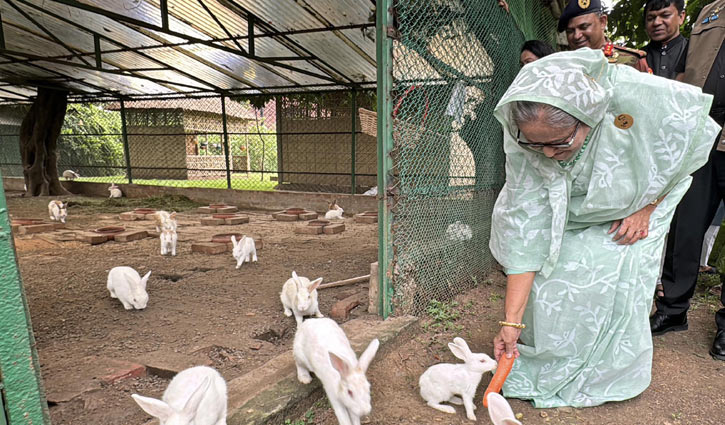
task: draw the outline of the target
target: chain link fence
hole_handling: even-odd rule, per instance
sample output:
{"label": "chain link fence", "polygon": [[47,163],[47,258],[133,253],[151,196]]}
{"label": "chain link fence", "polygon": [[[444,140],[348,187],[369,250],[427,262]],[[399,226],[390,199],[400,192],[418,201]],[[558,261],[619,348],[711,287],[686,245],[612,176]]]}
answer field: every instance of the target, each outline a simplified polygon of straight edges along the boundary
{"label": "chain link fence", "polygon": [[[106,183],[127,183],[182,187],[226,188],[248,190],[289,190],[361,193],[375,185],[377,165],[375,138],[361,133],[356,105],[375,108],[375,92],[367,90],[280,95],[249,95],[242,97],[211,97],[131,100],[100,103],[69,103],[58,145],[58,168],[60,173],[68,169],[79,175],[75,180]],[[19,127],[29,105],[0,105],[0,168],[4,176],[23,177],[19,149]]]}
{"label": "chain link fence", "polygon": [[493,116],[493,109],[519,70],[519,49],[527,38],[538,38],[554,45],[556,39],[555,22],[548,8],[539,0],[509,0],[511,14],[507,13],[494,1],[479,2],[448,0],[402,0],[393,2],[392,30],[387,33],[392,39],[392,135],[393,181],[388,190],[393,197],[391,204],[391,233],[393,260],[389,266],[392,284],[387,294],[395,314],[420,314],[432,299],[443,300],[483,282],[495,263],[488,249],[492,208],[505,177],[501,127]]}

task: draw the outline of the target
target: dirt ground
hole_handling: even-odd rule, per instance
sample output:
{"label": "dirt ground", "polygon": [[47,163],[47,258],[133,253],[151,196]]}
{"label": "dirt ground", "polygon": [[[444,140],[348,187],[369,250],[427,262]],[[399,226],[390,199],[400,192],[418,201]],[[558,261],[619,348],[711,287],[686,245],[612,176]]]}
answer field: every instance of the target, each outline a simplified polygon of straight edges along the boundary
{"label": "dirt ground", "polygon": [[[336,235],[298,235],[292,231],[297,224],[274,221],[265,211],[243,211],[250,216],[250,223],[236,226],[201,227],[193,204],[169,205],[168,199],[145,201],[129,200],[129,205],[113,206],[101,199],[67,197],[74,203],[68,208],[67,230],[33,235],[18,235],[15,239],[21,274],[25,287],[53,424],[87,424],[126,425],[143,423],[149,418],[129,397],[133,393],[159,397],[169,381],[154,375],[106,384],[99,379],[106,373],[103,367],[117,360],[139,362],[150,359],[161,363],[178,358],[193,364],[210,363],[228,380],[248,372],[278,354],[291,349],[295,319],[283,316],[278,292],[293,270],[312,279],[321,276],[328,282],[368,274],[371,263],[377,260],[377,227],[373,224],[357,224],[350,218],[345,219],[346,231]],[[149,238],[128,243],[110,242],[95,246],[72,240],[71,231],[96,229],[103,226],[116,225],[153,230],[153,221],[121,222],[117,214],[135,207],[165,208],[179,210],[177,257],[160,256],[158,238]],[[107,272],[114,266],[132,266],[142,274],[152,271],[148,285],[149,303],[144,311],[128,311],[106,291]],[[237,271],[231,254],[210,255],[191,253],[191,241],[208,241],[213,234],[239,232],[263,240],[263,248],[258,250],[259,263],[245,264]],[[47,218],[48,198],[23,199],[16,193],[8,193],[8,207],[12,218]],[[326,315],[335,301],[366,289],[358,285],[320,290],[320,309]],[[353,311],[353,317],[364,312],[358,308]]]}

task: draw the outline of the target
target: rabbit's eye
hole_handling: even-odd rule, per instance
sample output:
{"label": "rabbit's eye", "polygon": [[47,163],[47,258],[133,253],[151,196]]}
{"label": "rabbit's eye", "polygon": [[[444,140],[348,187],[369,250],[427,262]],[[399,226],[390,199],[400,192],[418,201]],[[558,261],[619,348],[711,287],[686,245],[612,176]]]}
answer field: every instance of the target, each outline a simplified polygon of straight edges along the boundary
{"label": "rabbit's eye", "polygon": [[348,393],[351,398],[354,398],[353,393],[351,390],[348,390]]}

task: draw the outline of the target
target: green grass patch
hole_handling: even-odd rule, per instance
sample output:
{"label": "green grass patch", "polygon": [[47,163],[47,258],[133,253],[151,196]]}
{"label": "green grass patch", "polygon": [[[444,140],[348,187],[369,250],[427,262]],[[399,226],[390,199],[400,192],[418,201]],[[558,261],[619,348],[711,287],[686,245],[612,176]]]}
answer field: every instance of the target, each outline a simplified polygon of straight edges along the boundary
{"label": "green grass patch", "polygon": [[[232,189],[239,190],[248,190],[273,191],[279,182],[270,180],[278,175],[275,173],[259,173],[255,172],[248,175],[244,173],[233,173],[231,176],[231,183]],[[226,176],[221,178],[198,180],[162,179],[133,179],[133,184],[172,187],[192,188],[191,187],[223,189],[227,189],[227,183]],[[118,176],[90,177],[83,177],[76,179],[76,181],[87,182],[124,184],[129,183],[123,174]]]}
{"label": "green grass patch", "polygon": [[458,332],[460,332],[464,327],[455,323],[461,316],[461,311],[459,308],[459,303],[456,301],[442,302],[434,299],[429,302],[426,312],[431,320],[424,323],[423,326],[425,330],[430,329],[436,331],[447,331],[452,330]]}
{"label": "green grass patch", "polygon": [[85,209],[109,211],[110,210],[127,210],[131,208],[151,208],[160,210],[177,211],[182,211],[197,208],[203,204],[194,201],[185,196],[173,195],[165,195],[161,196],[144,198],[108,198],[101,200],[92,199],[72,201],[69,202],[69,208],[81,207]]}

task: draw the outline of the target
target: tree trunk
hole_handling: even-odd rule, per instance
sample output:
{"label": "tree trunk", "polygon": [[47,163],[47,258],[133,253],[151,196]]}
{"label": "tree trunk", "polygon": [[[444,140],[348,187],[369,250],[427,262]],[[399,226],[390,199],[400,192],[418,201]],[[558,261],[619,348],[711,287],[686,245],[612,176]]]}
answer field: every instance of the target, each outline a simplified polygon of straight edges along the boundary
{"label": "tree trunk", "polygon": [[38,88],[35,101],[22,122],[20,129],[20,148],[24,178],[27,189],[26,194],[30,196],[65,195],[70,193],[60,184],[57,166],[57,155],[56,151],[57,139],[60,134],[66,112],[68,91],[43,88]]}

